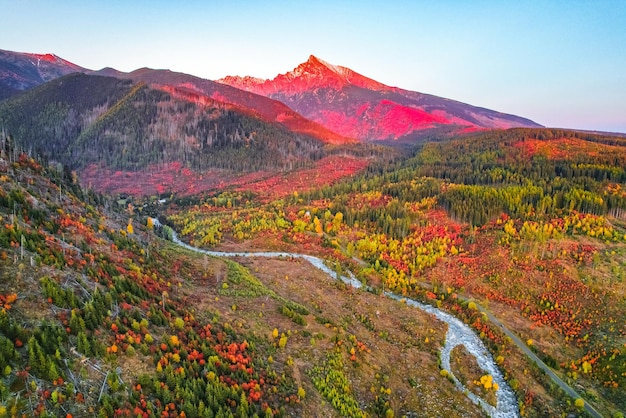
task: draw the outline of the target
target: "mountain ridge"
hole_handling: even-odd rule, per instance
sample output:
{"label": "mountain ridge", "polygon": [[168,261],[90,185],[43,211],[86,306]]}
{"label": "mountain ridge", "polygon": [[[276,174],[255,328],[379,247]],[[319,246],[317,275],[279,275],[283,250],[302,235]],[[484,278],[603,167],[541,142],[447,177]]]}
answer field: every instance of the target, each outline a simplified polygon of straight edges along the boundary
{"label": "mountain ridge", "polygon": [[[266,121],[281,123],[294,132],[313,136],[326,143],[339,144],[356,142],[353,139],[341,136],[317,123],[306,119],[283,103],[252,92],[248,92],[231,86],[183,73],[166,70],[157,70],[146,68],[141,68],[128,73],[116,71],[114,77],[149,83],[181,92],[194,93],[198,96],[195,100],[201,100],[200,96],[204,96],[213,100],[233,105],[242,111],[246,111]],[[106,69],[94,72],[94,74],[113,74],[112,69]],[[180,94],[188,100],[193,100],[191,94]]]}
{"label": "mountain ridge", "polygon": [[[276,91],[275,86],[277,81],[281,80],[292,81],[304,76],[308,76],[308,80],[312,82],[310,87],[320,87],[329,85],[328,79],[331,78],[334,84],[342,87],[348,84],[352,84],[360,87],[378,90],[384,90],[395,91],[397,88],[387,86],[379,82],[364,76],[346,67],[331,64],[324,60],[311,54],[306,62],[300,64],[291,71],[284,74],[279,74],[274,79],[269,80],[248,76],[228,76],[216,81],[228,84],[233,84],[239,82],[245,91],[256,87],[263,94],[269,94]],[[292,90],[301,90],[297,85],[291,85]],[[288,90],[290,86],[284,86]]]}
{"label": "mountain ridge", "polygon": [[0,100],[7,98],[21,91],[26,90],[56,78],[75,72],[83,72],[88,70],[72,63],[54,54],[48,53],[41,54],[31,53],[16,52],[0,49]]}
{"label": "mountain ridge", "polygon": [[327,143],[338,144],[367,141],[389,140],[413,143],[434,135],[444,136],[475,131],[516,127],[542,127],[529,119],[463,103],[450,99],[389,86],[367,77],[347,67],[332,64],[314,55],[293,69],[270,80],[249,77],[230,76],[214,81],[172,71],[143,68],[127,73],[108,67],[95,71],[78,66],[53,54],[34,54],[0,51],[0,100],[71,72],[78,72],[131,79],[178,88],[195,89],[198,93],[226,103],[245,108],[267,121],[280,122],[295,132],[313,136]]}
{"label": "mountain ridge", "polygon": [[311,54],[306,62],[298,65],[291,71],[266,80],[251,77],[228,76],[217,81],[245,90],[257,93],[281,101],[304,116],[340,134],[364,140],[381,140],[416,139],[441,127],[452,127],[456,133],[487,129],[504,129],[514,127],[541,127],[537,123],[525,118],[463,103],[450,99],[389,86],[364,76],[349,68],[331,64]]}

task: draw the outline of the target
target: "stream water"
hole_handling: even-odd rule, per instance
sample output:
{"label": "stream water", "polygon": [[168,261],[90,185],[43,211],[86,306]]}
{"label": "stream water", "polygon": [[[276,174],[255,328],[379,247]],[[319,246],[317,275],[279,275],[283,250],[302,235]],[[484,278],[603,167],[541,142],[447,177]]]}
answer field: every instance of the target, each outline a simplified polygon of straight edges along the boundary
{"label": "stream water", "polygon": [[[465,324],[455,317],[435,307],[385,291],[385,296],[404,302],[411,306],[431,314],[448,325],[445,342],[440,354],[442,368],[447,371],[458,389],[465,393],[473,402],[481,407],[490,417],[497,418],[519,417],[518,403],[514,393],[497,367],[495,362],[478,336]],[[464,346],[469,353],[475,357],[477,363],[482,370],[493,377],[493,383],[499,384],[496,393],[496,407],[490,404],[472,392],[461,383],[451,370],[451,353],[453,349],[460,345]],[[241,257],[300,258],[305,260],[331,277],[336,278],[336,272],[325,264],[323,260],[317,257],[303,254],[283,252],[223,252],[199,249],[181,241],[174,231],[173,236],[173,242],[186,249],[216,257]],[[347,272],[347,276],[340,275],[339,279],[355,288],[362,288],[363,284],[355,278],[351,272]]]}

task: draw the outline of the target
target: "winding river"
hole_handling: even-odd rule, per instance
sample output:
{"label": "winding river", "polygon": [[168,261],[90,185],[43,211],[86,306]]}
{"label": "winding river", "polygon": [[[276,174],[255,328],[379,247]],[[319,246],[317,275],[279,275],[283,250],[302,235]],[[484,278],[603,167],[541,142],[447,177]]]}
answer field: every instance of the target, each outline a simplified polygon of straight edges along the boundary
{"label": "winding river", "polygon": [[[481,407],[492,418],[519,417],[519,411],[516,397],[481,340],[467,325],[455,317],[435,307],[385,291],[385,296],[399,301],[403,301],[409,305],[431,314],[448,325],[445,344],[440,353],[441,363],[442,368],[447,371],[458,389],[465,393],[473,402]],[[496,407],[490,404],[472,392],[461,383],[451,370],[451,353],[453,349],[460,345],[464,346],[468,352],[474,356],[480,368],[493,377],[493,383],[497,383],[499,388],[496,392]],[[332,277],[336,277],[335,271],[328,267],[323,260],[317,257],[303,254],[282,252],[225,252],[205,250],[194,247],[181,241],[174,231],[172,238],[173,242],[182,247],[192,251],[217,257],[244,257],[297,258],[304,259],[316,268]],[[342,281],[356,288],[362,288],[363,284],[349,271],[347,276],[339,276]]]}

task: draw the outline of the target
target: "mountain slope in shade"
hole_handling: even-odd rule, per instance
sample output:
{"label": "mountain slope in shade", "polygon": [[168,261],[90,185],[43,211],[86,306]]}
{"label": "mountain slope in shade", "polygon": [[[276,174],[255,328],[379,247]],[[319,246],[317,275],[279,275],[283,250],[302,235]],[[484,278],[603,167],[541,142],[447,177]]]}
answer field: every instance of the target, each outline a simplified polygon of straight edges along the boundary
{"label": "mountain slope in shade", "polygon": [[166,91],[179,99],[196,103],[205,103],[215,101],[230,105],[240,111],[269,122],[279,122],[295,133],[308,135],[327,143],[340,144],[356,142],[354,139],[345,137],[328,129],[321,124],[309,120],[279,101],[254,93],[224,84],[182,73],[165,70],[142,68],[129,73],[125,73],[110,69],[106,69],[93,73],[128,79],[138,82],[148,83],[155,87]]}
{"label": "mountain slope in shade", "polygon": [[439,97],[388,86],[366,77],[348,68],[332,65],[312,55],[307,61],[288,73],[279,75],[272,80],[263,80],[251,77],[227,77],[218,81],[243,90],[260,94],[280,101],[304,116],[341,135],[365,140],[414,139],[438,131],[459,132],[486,129],[520,127],[540,127],[534,122],[527,119],[486,109]]}
{"label": "mountain slope in shade", "polygon": [[24,53],[2,50],[0,50],[0,100],[8,97],[46,82],[71,73],[88,71],[86,69],[65,60],[53,54],[44,54]]}
{"label": "mountain slope in shade", "polygon": [[235,171],[283,170],[310,166],[324,155],[324,143],[310,136],[295,133],[280,123],[269,122],[209,98],[197,103],[182,100],[165,89],[157,89],[147,83],[126,79],[75,73],[53,80],[0,102],[0,126],[10,133],[18,148],[80,170],[91,163],[118,170],[141,171],[152,165],[178,162],[199,171],[210,167]]}

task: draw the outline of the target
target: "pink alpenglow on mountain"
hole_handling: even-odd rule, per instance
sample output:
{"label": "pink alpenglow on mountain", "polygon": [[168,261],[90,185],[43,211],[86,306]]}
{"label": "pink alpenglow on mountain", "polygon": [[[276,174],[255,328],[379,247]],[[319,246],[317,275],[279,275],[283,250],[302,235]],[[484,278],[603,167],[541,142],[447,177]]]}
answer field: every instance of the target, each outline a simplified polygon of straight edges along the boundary
{"label": "pink alpenglow on mountain", "polygon": [[307,118],[342,136],[356,138],[362,141],[385,140],[412,140],[436,132],[456,133],[487,129],[503,129],[515,127],[538,127],[539,125],[527,119],[482,108],[435,96],[388,86],[364,76],[348,68],[330,64],[312,55],[290,72],[278,75],[272,81],[249,77],[227,76],[219,82],[280,101]]}
{"label": "pink alpenglow on mountain", "polygon": [[0,100],[18,92],[28,89],[43,83],[68,74],[76,72],[83,72],[85,69],[61,58],[53,54],[45,54],[25,53],[9,51],[0,49]]}

